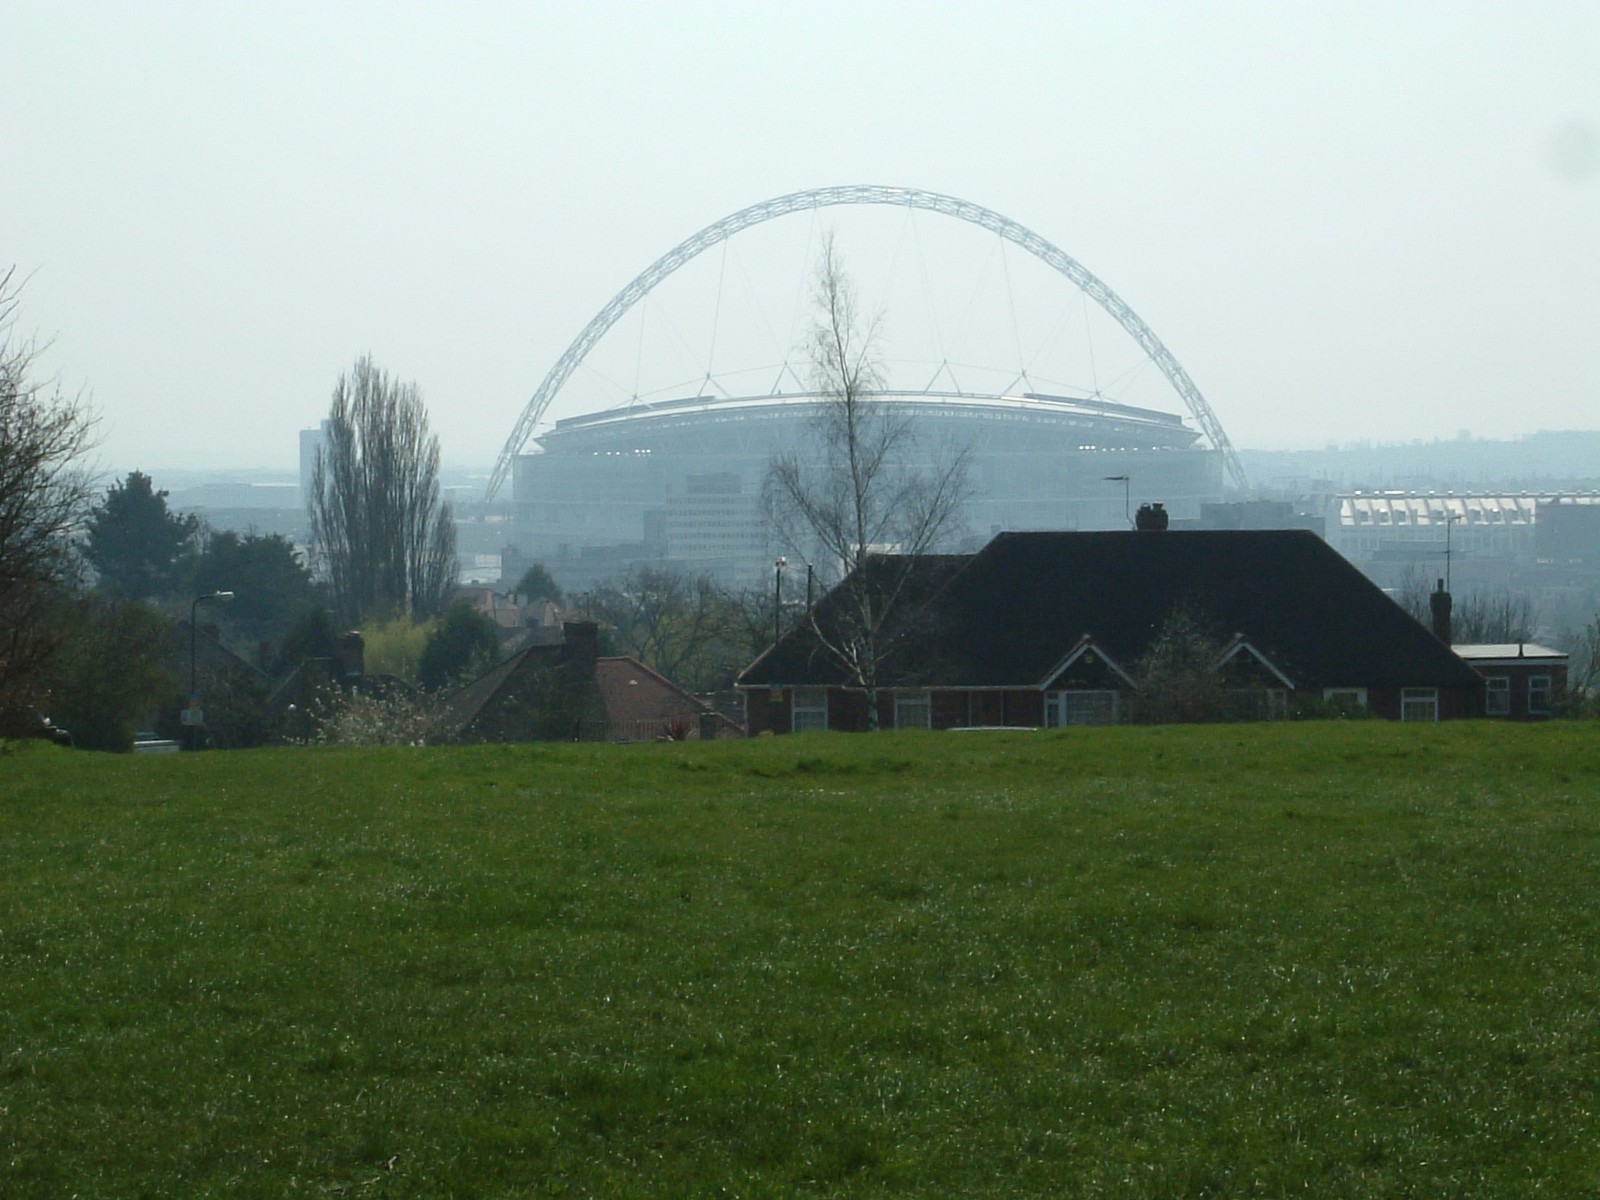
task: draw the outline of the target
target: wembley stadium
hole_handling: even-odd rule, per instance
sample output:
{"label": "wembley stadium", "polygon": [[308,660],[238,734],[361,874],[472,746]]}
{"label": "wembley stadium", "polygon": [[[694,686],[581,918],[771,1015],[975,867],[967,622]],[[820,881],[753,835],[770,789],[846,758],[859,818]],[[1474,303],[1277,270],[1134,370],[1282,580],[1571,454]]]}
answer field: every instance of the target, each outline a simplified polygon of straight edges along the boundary
{"label": "wembley stadium", "polygon": [[[969,501],[947,549],[976,548],[1000,530],[1119,529],[1141,502],[1160,501],[1175,519],[1198,517],[1201,503],[1221,498],[1225,480],[1239,488],[1247,482],[1228,438],[1199,389],[1152,329],[1108,285],[1060,248],[1010,218],[962,199],[917,189],[856,185],[794,192],[746,207],[707,226],[669,250],[631,281],[592,318],[549,370],[509,435],[487,487],[486,501],[511,483],[511,533],[501,578],[516,579],[524,563],[542,560],[563,587],[582,590],[640,563],[660,564],[734,584],[758,583],[771,574],[774,555],[796,549],[774,545],[762,517],[761,494],[771,459],[807,446],[822,399],[797,380],[795,390],[739,395],[704,366],[705,380],[617,403],[591,400],[585,414],[544,422],[552,401],[611,329],[680,268],[744,231],[787,216],[840,206],[869,206],[935,214],[993,234],[996,248],[1015,247],[1075,287],[1086,325],[1091,301],[1126,338],[1136,371],[1148,366],[1172,391],[1134,405],[1120,387],[1038,384],[1026,357],[1000,388],[962,386],[950,372],[948,346],[923,390],[886,390],[875,394],[911,418],[921,467],[936,464],[957,448],[969,454]],[[1011,313],[1013,344],[1022,355],[1009,272],[1000,272],[1008,282],[993,310]],[[1188,413],[1160,411],[1169,393]],[[1060,315],[1040,345],[1059,342]],[[943,374],[955,390],[933,390]]]}
{"label": "wembley stadium", "polygon": [[[773,547],[762,523],[760,497],[769,462],[775,454],[805,445],[820,400],[814,393],[726,398],[700,396],[613,409],[565,419],[534,439],[539,452],[516,455],[512,469],[514,541],[525,558],[543,561],[564,587],[584,588],[639,561],[657,562],[736,583],[758,581],[770,570]],[[1029,394],[992,396],[898,391],[881,395],[914,421],[917,447],[930,460],[956,446],[969,450],[972,495],[950,548],[980,544],[1000,530],[1126,528],[1128,505],[1158,499],[1177,518],[1198,516],[1200,503],[1221,497],[1223,466],[1219,453],[1199,445],[1200,435],[1176,415],[1094,399]]]}

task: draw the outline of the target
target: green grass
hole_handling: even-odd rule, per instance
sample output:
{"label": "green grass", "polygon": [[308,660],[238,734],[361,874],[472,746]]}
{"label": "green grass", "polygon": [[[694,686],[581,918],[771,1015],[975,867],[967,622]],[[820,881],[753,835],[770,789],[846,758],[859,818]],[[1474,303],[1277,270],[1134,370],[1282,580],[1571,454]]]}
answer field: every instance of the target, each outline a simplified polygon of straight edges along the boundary
{"label": "green grass", "polygon": [[277,751],[138,759],[40,750],[0,755],[0,1196],[89,1196],[1508,1196],[1600,1193],[1600,724],[1403,726],[1362,723],[1003,734],[828,736],[671,746]]}

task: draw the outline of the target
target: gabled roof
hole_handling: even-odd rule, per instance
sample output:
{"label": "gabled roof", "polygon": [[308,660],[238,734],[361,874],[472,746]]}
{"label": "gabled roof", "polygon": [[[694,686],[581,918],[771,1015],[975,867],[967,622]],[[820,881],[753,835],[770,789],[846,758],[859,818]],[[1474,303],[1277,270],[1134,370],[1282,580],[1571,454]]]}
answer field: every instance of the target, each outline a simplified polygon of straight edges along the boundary
{"label": "gabled roof", "polygon": [[[593,659],[589,683],[599,707],[592,717],[609,724],[616,737],[654,736],[660,724],[676,720],[697,721],[702,714],[711,712],[708,706],[640,661],[628,656],[606,656]],[[513,655],[447,698],[432,736],[445,741],[463,736],[479,718],[507,700],[516,698],[517,685],[525,676],[537,679],[541,672],[561,666],[588,671],[582,659],[563,657],[564,646],[535,645]],[[720,714],[715,714],[719,729],[731,734],[739,727]]]}
{"label": "gabled roof", "polygon": [[237,671],[264,681],[267,675],[256,666],[221,642],[215,628],[202,624],[192,628],[187,620],[168,618],[167,623],[169,636],[162,663],[187,688],[192,652],[200,671],[208,674]]}
{"label": "gabled roof", "polygon": [[1273,678],[1287,688],[1294,688],[1294,681],[1243,634],[1236,634],[1230,643],[1224,648],[1217,665],[1218,671],[1223,670],[1236,659],[1255,664],[1255,668]]}
{"label": "gabled roof", "polygon": [[433,736],[446,739],[458,736],[503,692],[514,678],[540,665],[557,661],[545,646],[533,646],[508,657],[476,679],[451,694],[443,703],[441,713],[433,728]]}
{"label": "gabled roof", "polygon": [[932,602],[972,562],[972,555],[938,555],[907,556],[883,554],[869,556],[851,579],[827,592],[814,607],[738,676],[737,685],[846,684],[849,674],[816,633],[820,629],[835,646],[840,642],[839,630],[853,627],[851,608],[857,576],[864,578],[875,604],[881,605],[887,595],[896,596],[895,618],[885,630],[880,644],[898,664],[894,673],[909,685],[930,666],[925,647],[938,634],[936,625],[944,610]]}
{"label": "gabled roof", "polygon": [[[980,553],[965,558],[947,581],[914,612],[906,611],[906,646],[891,657],[879,677],[882,686],[1041,687],[1085,635],[1117,664],[1136,664],[1173,612],[1183,610],[1225,642],[1238,635],[1301,688],[1335,686],[1477,686],[1477,675],[1323,540],[1306,530],[1168,532],[1023,532],[998,534]],[[746,686],[842,682],[802,624],[740,677]],[[829,595],[818,609],[817,621],[827,627]],[[930,574],[949,570],[949,560],[940,560]]]}
{"label": "gabled roof", "polygon": [[733,733],[739,726],[642,662],[630,656],[600,657],[596,663],[596,681],[605,706],[607,718],[616,726],[639,725],[682,717],[697,719],[708,712],[716,718],[719,728]]}
{"label": "gabled roof", "polygon": [[1045,686],[1055,682],[1077,664],[1096,658],[1111,675],[1127,686],[1134,686],[1134,680],[1123,667],[1105,652],[1104,648],[1097,645],[1091,635],[1085,633],[1068,652],[1066,656],[1046,673]]}

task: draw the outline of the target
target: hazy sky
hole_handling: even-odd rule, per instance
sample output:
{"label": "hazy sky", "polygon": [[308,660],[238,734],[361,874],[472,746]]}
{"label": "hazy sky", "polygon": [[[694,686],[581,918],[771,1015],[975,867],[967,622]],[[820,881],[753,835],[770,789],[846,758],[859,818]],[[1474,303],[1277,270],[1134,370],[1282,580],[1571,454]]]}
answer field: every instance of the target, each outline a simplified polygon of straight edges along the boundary
{"label": "hazy sky", "polygon": [[[1263,448],[1600,426],[1600,10],[1594,0],[1523,3],[1054,3],[550,4],[0,2],[0,258],[27,274],[22,323],[53,341],[45,361],[68,389],[87,389],[103,417],[102,457],[109,468],[291,465],[298,431],[324,415],[336,375],[363,351],[422,387],[449,461],[490,464],[541,377],[592,314],[653,259],[706,223],[768,196],[830,184],[881,183],[946,192],[1002,212],[1050,239],[1110,284],[1155,329],[1202,389],[1237,445]],[[660,319],[690,321],[718,309],[715,283],[660,298]],[[929,217],[915,226],[923,249],[962,244]],[[798,270],[769,283],[777,297],[795,294]],[[856,240],[888,235],[863,217]]]}

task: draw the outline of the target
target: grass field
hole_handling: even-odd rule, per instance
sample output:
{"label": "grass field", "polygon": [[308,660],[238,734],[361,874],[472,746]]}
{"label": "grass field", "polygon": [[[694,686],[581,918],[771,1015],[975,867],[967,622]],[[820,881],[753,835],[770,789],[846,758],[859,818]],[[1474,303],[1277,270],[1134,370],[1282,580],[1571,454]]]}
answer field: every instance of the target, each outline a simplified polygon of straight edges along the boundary
{"label": "grass field", "polygon": [[1406,726],[1361,722],[1047,733],[831,736],[636,747],[536,746],[377,751],[295,750],[132,759],[36,749],[0,756],[0,1196],[66,1196],[1471,1196],[1600,1195],[1600,724]]}

